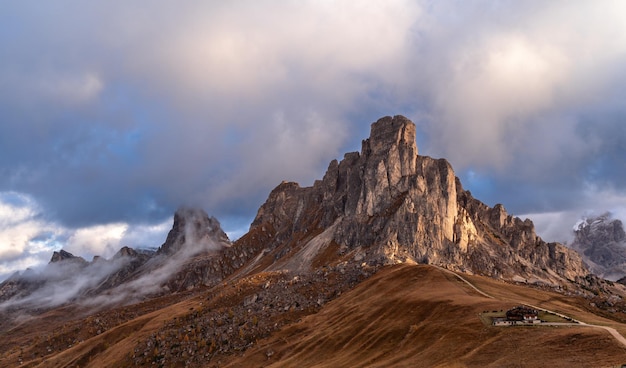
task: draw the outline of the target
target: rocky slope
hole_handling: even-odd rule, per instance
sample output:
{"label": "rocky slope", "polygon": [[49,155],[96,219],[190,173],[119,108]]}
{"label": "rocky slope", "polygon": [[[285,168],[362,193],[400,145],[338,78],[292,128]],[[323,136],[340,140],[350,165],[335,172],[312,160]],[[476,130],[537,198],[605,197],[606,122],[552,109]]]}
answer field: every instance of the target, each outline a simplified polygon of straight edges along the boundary
{"label": "rocky slope", "polygon": [[[489,281],[507,290],[514,286],[528,291],[527,286],[560,291],[562,298],[579,298],[579,305],[604,311],[612,318],[626,319],[620,296],[603,297],[610,285],[589,275],[578,254],[560,244],[543,242],[535,233],[533,223],[509,215],[501,204],[490,208],[465,191],[448,161],[419,155],[415,142],[415,125],[403,116],[385,117],[372,124],[370,137],[362,142],[361,152],[347,153],[341,161],[332,160],[323,178],[307,188],[286,181],[277,186],[260,208],[248,232],[232,244],[215,219],[198,209],[180,208],[165,242],[153,254],[124,248],[110,260],[79,261],[60,251],[48,268],[53,269],[61,265],[80,264],[75,274],[94,282],[73,284],[62,282],[63,288],[38,285],[29,296],[49,296],[54,294],[34,294],[42,290],[77,290],[62,304],[55,304],[23,322],[0,307],[0,364],[36,366],[220,366],[259,344],[259,340],[279,335],[286,327],[299,329],[296,321],[325,310],[336,310],[332,302],[351,292],[350,303],[365,301],[363,309],[392,311],[374,322],[365,314],[346,332],[384,325],[399,325],[393,332],[404,339],[410,335],[410,345],[424,340],[393,316],[422,308],[431,322],[432,301],[417,299],[408,308],[388,308],[406,288],[442,291],[416,273],[395,281],[386,279],[385,272],[414,263],[432,264],[470,274],[490,276]],[[274,340],[270,349],[262,348],[254,353],[260,360],[280,360],[284,342]],[[433,319],[443,327],[453,325],[447,312]],[[458,284],[445,276],[442,280],[450,292],[460,292]],[[322,322],[341,327],[343,319],[330,317]],[[376,294],[376,298],[358,299],[364,289]],[[449,274],[438,268],[423,266],[440,276]],[[400,291],[392,295],[375,291],[393,288]],[[90,279],[87,270],[102,270]],[[362,284],[382,270],[386,270],[369,283]],[[449,304],[449,292],[445,290],[442,300]],[[554,294],[536,300],[556,300]],[[12,282],[24,279],[24,275],[15,275]],[[394,342],[389,354],[398,347]],[[0,293],[8,284],[2,283]]]}
{"label": "rocky slope", "polygon": [[613,281],[626,276],[626,234],[624,230],[623,223],[618,219],[613,218],[609,212],[598,216],[586,218],[580,221],[574,228],[575,239],[569,246],[578,252],[594,274]]}
{"label": "rocky slope", "polygon": [[305,189],[296,183],[284,182],[274,189],[259,210],[248,233],[233,246],[216,219],[197,209],[180,208],[174,216],[173,226],[162,246],[154,253],[136,251],[125,246],[111,261],[95,257],[92,263],[63,251],[54,253],[51,262],[41,275],[16,275],[0,285],[0,302],[17,296],[24,297],[41,288],[62,285],[68,301],[83,296],[123,293],[158,295],[165,293],[215,285],[231,275],[242,277],[258,272],[287,270],[296,273],[307,273],[323,267],[347,263],[371,267],[402,262],[430,263],[461,271],[511,280],[558,285],[566,280],[582,280],[588,273],[578,255],[560,244],[543,242],[535,233],[532,221],[511,217],[500,204],[491,208],[474,198],[464,189],[447,160],[419,155],[415,140],[416,126],[403,116],[384,117],[372,124],[370,137],[362,142],[361,152],[346,153],[342,161],[332,160],[322,180]]}
{"label": "rocky slope", "polygon": [[67,282],[74,275],[79,274],[89,266],[89,262],[66,251],[61,250],[54,252],[46,268],[40,272],[30,269],[23,272],[16,272],[11,277],[0,284],[0,302],[5,302],[11,299],[23,299],[28,297],[33,293],[40,289],[50,288],[51,285]]}

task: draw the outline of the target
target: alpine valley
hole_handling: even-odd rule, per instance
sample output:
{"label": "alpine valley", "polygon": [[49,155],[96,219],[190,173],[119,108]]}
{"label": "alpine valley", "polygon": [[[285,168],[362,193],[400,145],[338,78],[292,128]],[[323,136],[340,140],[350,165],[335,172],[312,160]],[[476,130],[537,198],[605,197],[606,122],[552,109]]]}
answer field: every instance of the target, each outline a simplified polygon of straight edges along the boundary
{"label": "alpine valley", "polygon": [[[464,188],[447,161],[417,154],[415,125],[403,116],[385,117],[372,124],[370,136],[362,142],[361,152],[346,153],[341,161],[333,160],[322,178],[309,187],[283,181],[268,196],[245,235],[232,243],[215,219],[199,208],[180,208],[174,215],[173,226],[164,243],[157,250],[122,248],[112,259],[94,258],[91,262],[62,250],[54,253],[44,270],[18,272],[0,284],[0,367],[415,367],[613,367],[626,363],[626,286],[593,275],[577,252],[563,245],[546,242],[536,235],[532,221],[510,216],[502,205],[486,206]],[[504,312],[522,304],[537,311],[542,322],[500,327],[494,324]],[[586,259],[595,259],[596,253],[585,252]]]}

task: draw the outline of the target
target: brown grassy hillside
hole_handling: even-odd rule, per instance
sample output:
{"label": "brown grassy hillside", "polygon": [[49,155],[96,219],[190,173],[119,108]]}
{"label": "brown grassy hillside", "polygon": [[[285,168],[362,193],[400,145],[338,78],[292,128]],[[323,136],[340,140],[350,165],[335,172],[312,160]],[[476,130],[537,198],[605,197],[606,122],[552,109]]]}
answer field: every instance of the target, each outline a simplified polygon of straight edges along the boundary
{"label": "brown grassy hillside", "polygon": [[[478,315],[485,310],[509,309],[514,303],[489,299],[479,295],[453,276],[429,266],[404,265],[386,269],[331,303],[317,314],[308,317],[262,342],[239,359],[233,361],[230,366],[273,367],[446,367],[535,367],[610,366],[626,363],[626,348],[619,344],[605,331],[589,327],[493,327],[483,325]],[[511,296],[509,285],[499,283],[500,287]],[[487,280],[494,289],[498,283]],[[581,313],[580,318],[594,316]],[[536,295],[541,295],[542,291],[532,291]]]}
{"label": "brown grassy hillside", "polygon": [[[497,299],[491,299],[481,295],[453,275],[432,266],[407,264],[384,268],[352,289],[346,289],[338,296],[327,295],[329,302],[315,308],[304,302],[322,296],[324,290],[336,290],[331,279],[322,282],[323,274],[296,281],[292,275],[276,273],[260,274],[189,294],[173,299],[154,300],[85,317],[72,314],[49,314],[27,321],[1,336],[4,351],[0,351],[0,366],[18,366],[19,356],[28,367],[114,367],[137,366],[175,367],[438,367],[569,367],[573,366],[608,367],[626,363],[626,349],[603,329],[581,326],[494,327],[484,324],[479,316],[483,311],[505,310],[525,301],[573,314],[582,321],[607,324],[623,331],[626,325],[593,314],[584,306],[585,300],[565,297],[559,294],[508,284],[482,277],[465,277]],[[280,298],[263,298],[265,292],[272,296],[291,293],[292,297],[283,298],[293,304],[293,295],[299,295],[299,308],[282,303]],[[239,332],[235,340],[228,341],[210,336],[224,336],[223,332],[231,328]],[[259,295],[256,304],[247,303],[251,295]],[[100,334],[90,331],[107,322]],[[281,314],[267,313],[272,308],[282,310]],[[38,329],[46,333],[36,337]],[[44,351],[48,345],[52,347],[52,352]],[[84,340],[74,342],[76,335]]]}

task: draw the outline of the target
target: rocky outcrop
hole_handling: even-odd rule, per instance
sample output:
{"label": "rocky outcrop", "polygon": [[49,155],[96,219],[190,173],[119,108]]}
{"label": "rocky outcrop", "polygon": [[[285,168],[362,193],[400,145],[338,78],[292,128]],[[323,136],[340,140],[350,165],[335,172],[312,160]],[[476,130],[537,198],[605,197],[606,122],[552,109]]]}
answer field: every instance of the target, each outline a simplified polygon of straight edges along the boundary
{"label": "rocky outcrop", "polygon": [[341,161],[333,160],[322,178],[309,187],[300,187],[297,183],[283,182],[271,192],[266,202],[260,207],[248,233],[232,244],[216,219],[199,209],[181,208],[175,213],[172,228],[163,244],[154,254],[123,247],[111,260],[97,259],[90,263],[65,251],[55,252],[43,276],[17,276],[0,286],[0,301],[24,290],[22,283],[30,279],[31,290],[44,289],[52,283],[71,293],[71,298],[102,295],[127,295],[131,298],[149,297],[200,287],[212,287],[227,279],[236,279],[260,273],[286,270],[301,274],[332,270],[337,274],[370,275],[382,265],[404,262],[429,263],[456,270],[511,280],[552,284],[584,278],[588,273],[577,253],[557,243],[546,243],[537,236],[532,222],[509,215],[501,204],[490,208],[465,191],[448,161],[419,155],[415,140],[416,126],[404,116],[384,117],[372,124],[370,137],[362,142],[361,151],[346,153]]}
{"label": "rocky outcrop", "polygon": [[574,229],[575,238],[570,247],[580,253],[592,272],[601,277],[611,280],[616,280],[626,276],[626,234],[621,220],[612,218],[611,213],[606,213],[599,216],[586,218],[578,222]]}
{"label": "rocky outcrop", "polygon": [[49,263],[67,262],[67,261],[79,264],[87,265],[88,263],[86,260],[81,257],[75,256],[72,254],[62,249],[59,251],[54,251],[50,261]]}
{"label": "rocky outcrop", "polygon": [[127,246],[123,246],[113,257],[113,259],[118,259],[124,257],[136,257],[140,254],[132,248],[131,248]]}
{"label": "rocky outcrop", "polygon": [[106,291],[117,287],[130,280],[138,274],[142,267],[148,263],[155,255],[155,251],[138,251],[125,245],[109,260],[103,259],[99,261],[101,267],[106,271],[102,280],[98,285],[86,291],[85,294],[91,296],[98,295]]}
{"label": "rocky outcrop", "polygon": [[183,207],[177,210],[174,216],[174,221],[173,226],[168,235],[164,244],[158,249],[157,254],[170,255],[183,249],[190,252],[197,252],[214,250],[218,250],[231,245],[230,241],[225,233],[222,229],[218,220],[213,217],[209,217],[205,211],[200,209]]}
{"label": "rocky outcrop", "polygon": [[467,212],[467,220],[477,231],[473,241],[468,242],[468,248],[467,253],[470,259],[469,264],[474,272],[495,276],[500,276],[508,279],[550,283],[560,278],[580,281],[589,273],[580,256],[563,245],[558,243],[547,243],[537,236],[532,221],[528,219],[524,220],[509,215],[500,203],[491,208],[472,197],[470,192],[461,190],[459,181],[459,212]]}
{"label": "rocky outcrop", "polygon": [[340,162],[332,160],[322,180],[316,181],[312,187],[302,188],[296,183],[284,182],[274,189],[259,210],[250,228],[271,230],[271,239],[267,246],[268,252],[277,261],[270,268],[275,269],[284,268],[305,271],[318,262],[358,259],[370,263],[420,262],[436,264],[463,271],[510,279],[552,283],[565,279],[572,280],[586,275],[587,271],[578,255],[560,244],[543,242],[536,234],[532,222],[510,216],[501,204],[490,208],[474,198],[464,190],[448,161],[419,155],[415,142],[415,125],[404,116],[384,117],[371,125],[371,136],[363,141],[361,152],[347,153]]}

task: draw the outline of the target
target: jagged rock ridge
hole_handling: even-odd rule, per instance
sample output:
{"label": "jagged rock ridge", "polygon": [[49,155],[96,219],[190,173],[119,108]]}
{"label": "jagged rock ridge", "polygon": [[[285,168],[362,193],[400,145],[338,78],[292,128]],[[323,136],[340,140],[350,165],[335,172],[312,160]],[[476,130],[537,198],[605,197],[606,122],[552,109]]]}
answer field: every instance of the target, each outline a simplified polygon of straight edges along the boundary
{"label": "jagged rock ridge", "polygon": [[[453,269],[512,280],[551,283],[585,277],[587,271],[576,253],[556,243],[545,243],[535,233],[532,222],[509,216],[501,204],[490,208],[463,189],[450,164],[445,160],[419,155],[415,140],[416,126],[403,116],[384,117],[371,125],[371,136],[362,142],[361,152],[346,153],[342,161],[332,160],[322,180],[315,181],[312,187],[302,188],[296,183],[283,182],[271,192],[266,202],[260,207],[248,233],[232,245],[216,219],[199,209],[181,208],[175,213],[173,226],[166,239],[156,253],[142,252],[124,246],[110,261],[96,258],[90,263],[65,251],[55,252],[47,270],[56,277],[29,274],[17,275],[0,285],[0,301],[16,296],[27,296],[35,290],[54,282],[69,284],[68,274],[90,277],[75,294],[85,296],[119,292],[121,287],[136,293],[152,278],[155,294],[216,285],[227,277],[243,277],[263,271],[291,271],[305,274],[328,266],[344,272],[352,267],[371,267],[400,262],[432,263]],[[353,269],[354,275],[362,275],[361,271]]]}
{"label": "jagged rock ridge", "polygon": [[175,212],[173,226],[168,235],[164,244],[158,249],[157,254],[163,254],[170,255],[180,250],[184,247],[190,251],[196,250],[200,251],[205,250],[219,250],[224,247],[229,247],[231,243],[226,234],[222,229],[218,220],[213,217],[209,217],[207,213],[203,210],[195,208],[182,207]]}
{"label": "jagged rock ridge", "polygon": [[579,256],[568,248],[556,243],[546,243],[536,235],[532,222],[509,216],[501,204],[491,208],[472,197],[470,191],[465,191],[447,160],[418,155],[415,140],[415,125],[404,116],[384,117],[372,124],[370,137],[362,142],[361,152],[347,153],[341,161],[332,160],[322,180],[316,181],[312,187],[302,188],[296,183],[284,182],[274,189],[252,223],[251,230],[261,228],[272,232],[268,246],[277,262],[269,268],[276,269],[284,268],[306,272],[321,256],[335,253],[347,260],[353,259],[373,263],[415,262],[436,264],[459,270],[509,279],[522,279],[550,283],[565,279],[573,280],[588,273]]}
{"label": "jagged rock ridge", "polygon": [[78,257],[62,249],[59,252],[55,251],[52,256],[50,262],[50,263],[54,263],[59,262],[70,260],[75,261],[79,263],[87,263],[82,257]]}
{"label": "jagged rock ridge", "polygon": [[[165,242],[156,252],[151,250],[136,250],[127,246],[123,247],[109,260],[96,256],[89,262],[64,250],[54,252],[49,264],[38,272],[32,271],[17,273],[0,285],[0,304],[0,309],[6,305],[31,308],[52,307],[61,304],[104,294],[132,294],[140,299],[143,295],[142,285],[151,284],[151,296],[201,285],[218,283],[225,275],[233,272],[234,267],[228,267],[216,256],[223,250],[230,247],[231,243],[216,219],[207,215],[204,210],[189,208],[181,208],[174,214],[174,224]],[[137,301],[130,295],[125,302]],[[64,297],[57,297],[53,294],[60,294]]]}
{"label": "jagged rock ridge", "polygon": [[613,218],[610,213],[601,214],[603,215],[586,218],[578,222],[574,229],[575,239],[570,245],[571,248],[579,252],[593,273],[601,277],[614,281],[626,275],[626,234],[624,230],[623,223],[618,219]]}
{"label": "jagged rock ridge", "polygon": [[[50,326],[39,343],[22,353],[21,346],[25,340],[6,318],[0,318],[0,332],[6,331],[3,347],[21,347],[0,357],[6,362],[29,365],[43,364],[99,366],[108,361],[110,366],[158,365],[191,366],[228,365],[228,360],[253,347],[263,349],[259,365],[273,364],[286,350],[275,352],[261,341],[283,328],[287,336],[294,336],[294,322],[315,313],[337,321],[336,313],[325,313],[348,299],[363,310],[376,309],[393,312],[384,318],[362,315],[346,329],[349,341],[354,341],[353,328],[368,329],[374,325],[398,324],[395,316],[405,313],[412,316],[394,332],[393,351],[405,349],[408,335],[424,338],[412,312],[417,308],[444,318],[444,324],[430,326],[439,332],[439,326],[454,326],[458,320],[434,306],[431,295],[418,304],[401,302],[395,296],[380,292],[380,280],[403,294],[407,287],[430,287],[433,273],[446,280],[448,275],[430,267],[381,267],[396,262],[420,262],[508,279],[567,284],[566,279],[581,281],[580,285],[569,284],[563,295],[602,295],[604,285],[590,285],[598,280],[588,274],[577,254],[556,243],[545,243],[535,234],[532,222],[509,216],[502,205],[487,207],[462,188],[448,161],[417,155],[414,124],[402,116],[384,118],[373,124],[371,137],[363,142],[361,152],[347,153],[342,161],[332,160],[322,180],[307,188],[285,181],[275,188],[259,211],[248,233],[231,244],[216,221],[200,210],[181,209],[174,215],[174,224],[164,244],[153,255],[123,247],[111,260],[94,259],[84,270],[116,260],[130,260],[128,272],[113,273],[88,294],[95,305],[116,300],[133,306],[114,308],[115,302],[90,317],[72,322],[76,329],[66,328],[65,320]],[[377,296],[375,304],[361,297],[364,289],[354,290],[355,286],[375,274],[381,277],[361,286]],[[420,268],[425,271],[390,280],[390,271]],[[392,335],[382,335],[370,339],[368,348],[380,352],[378,341]],[[468,299],[483,299],[478,295],[467,295],[467,290],[462,292]],[[466,322],[472,312],[457,314]],[[78,303],[60,308],[59,312],[77,307]],[[427,317],[418,324],[430,324],[433,320]],[[446,329],[440,336],[457,334]],[[459,311],[458,299],[453,301],[455,311]],[[138,300],[132,298],[151,289]],[[495,282],[506,289],[511,284]],[[443,292],[447,305],[450,294]],[[345,308],[352,315],[357,309]],[[364,350],[358,343],[358,355]]]}

